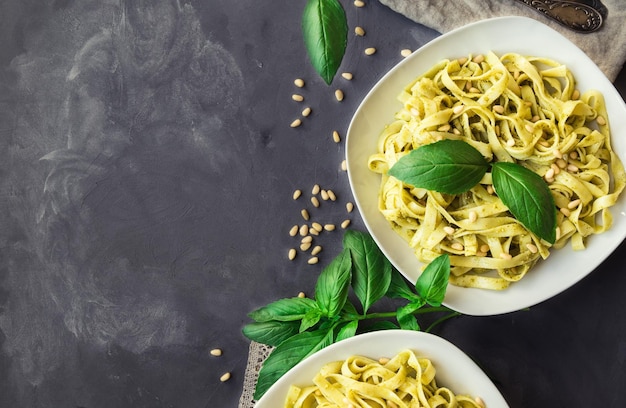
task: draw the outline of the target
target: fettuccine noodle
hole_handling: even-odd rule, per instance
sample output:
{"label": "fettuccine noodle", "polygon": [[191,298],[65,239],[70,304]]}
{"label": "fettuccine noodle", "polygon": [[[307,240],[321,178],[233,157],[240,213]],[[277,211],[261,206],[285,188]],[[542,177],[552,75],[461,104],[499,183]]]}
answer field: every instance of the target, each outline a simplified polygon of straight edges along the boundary
{"label": "fettuccine noodle", "polygon": [[308,408],[321,407],[328,408],[339,407],[343,408],[350,407],[386,408],[394,406],[401,408],[483,408],[482,401],[465,395],[457,395],[449,389],[437,385],[435,377],[436,370],[430,359],[418,357],[412,350],[406,350],[401,352],[387,362],[374,360],[360,356],[353,356],[343,361],[332,362],[323,367],[313,380],[314,385],[303,387],[291,386],[285,402],[285,408]]}
{"label": "fettuccine noodle", "polygon": [[[624,167],[611,146],[608,120],[603,95],[594,89],[579,94],[572,73],[563,65],[550,59],[530,57],[508,52],[500,57],[491,52],[483,56],[441,61],[406,87],[399,97],[404,106],[395,116],[395,120],[386,126],[379,139],[378,152],[369,158],[369,169],[382,175],[378,207],[396,232],[407,241],[420,261],[427,263],[442,253],[449,253],[452,267],[450,282],[459,286],[504,289],[512,282],[519,281],[538,260],[547,258],[551,247],[560,248],[570,241],[574,250],[584,250],[588,236],[605,232],[613,221],[609,208],[615,204],[626,183]],[[488,161],[518,162],[546,179],[557,206],[557,240],[553,246],[538,238],[517,221],[494,193],[489,172],[470,192],[453,196],[411,187],[387,175],[387,171],[404,155],[416,148],[443,139],[463,140],[481,152]]]}

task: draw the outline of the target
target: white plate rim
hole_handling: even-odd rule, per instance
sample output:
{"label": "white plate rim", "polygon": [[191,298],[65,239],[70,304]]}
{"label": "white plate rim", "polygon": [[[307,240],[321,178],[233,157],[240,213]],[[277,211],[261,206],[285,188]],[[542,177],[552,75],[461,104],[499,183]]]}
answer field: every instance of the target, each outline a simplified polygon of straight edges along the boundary
{"label": "white plate rim", "polygon": [[312,379],[324,364],[345,359],[353,355],[363,355],[371,358],[390,357],[405,349],[412,349],[419,355],[430,359],[437,370],[436,377],[439,385],[445,385],[457,394],[468,394],[482,399],[488,407],[508,407],[508,404],[498,389],[479,366],[466,354],[451,342],[435,335],[424,332],[401,330],[386,330],[360,334],[331,345],[306,358],[279,379],[255,404],[255,408],[266,408],[283,406],[284,400],[291,385],[304,386],[312,383]]}
{"label": "white plate rim", "polygon": [[[374,106],[381,112],[389,108],[373,102],[378,96],[394,94],[392,100],[386,99],[395,109],[380,125],[376,138],[382,129],[382,125],[389,122],[400,106],[395,97],[407,83],[441,59],[466,55],[470,52],[475,54],[492,50],[497,53],[512,52],[552,58],[566,64],[584,90],[592,87],[602,92],[606,100],[612,131],[612,145],[622,160],[626,161],[626,105],[613,85],[590,58],[567,38],[546,25],[528,17],[508,16],[481,20],[453,30],[429,42],[387,72],[374,86],[365,97],[355,112],[346,134],[346,163],[349,180],[356,205],[370,234],[393,264],[409,281],[414,282],[419,275],[419,263],[412,254],[407,244],[389,228],[381,214],[373,214],[371,200],[366,199],[362,182],[363,167],[368,171],[363,161],[363,144],[359,138],[367,128],[365,122],[372,122],[371,114]],[[619,245],[626,237],[626,201],[623,193],[612,211],[614,224],[608,232],[590,237],[588,247],[585,251],[575,252],[568,247],[554,251],[546,261],[536,265],[528,275],[504,291],[495,291],[454,287],[450,285],[444,303],[447,307],[468,315],[494,315],[512,312],[533,306],[561,293],[585,277],[601,264]],[[559,276],[538,273],[548,269],[547,265],[557,265]],[[409,70],[413,75],[407,80]],[[535,44],[543,44],[540,49]],[[395,91],[388,90],[393,86]]]}

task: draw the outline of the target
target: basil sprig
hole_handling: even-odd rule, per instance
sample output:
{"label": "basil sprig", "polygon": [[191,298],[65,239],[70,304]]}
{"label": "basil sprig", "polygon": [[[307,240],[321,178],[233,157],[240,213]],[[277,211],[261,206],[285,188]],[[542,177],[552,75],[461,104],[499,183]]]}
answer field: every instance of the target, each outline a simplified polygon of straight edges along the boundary
{"label": "basil sprig", "polygon": [[310,60],[314,68],[327,84],[331,83],[340,65],[346,50],[348,27],[345,12],[338,0],[308,0],[303,11],[302,22],[302,30],[305,46]]}
{"label": "basil sprig", "polygon": [[[391,264],[368,234],[348,229],[343,237],[343,250],[320,274],[316,283],[314,299],[296,297],[277,300],[250,313],[249,317],[255,321],[243,327],[243,334],[252,340],[276,347],[261,367],[253,398],[259,399],[271,385],[301,360],[331,344],[353,336],[360,330],[365,331],[402,328],[413,330],[421,330],[415,315],[432,312],[448,312],[428,328],[427,332],[438,322],[459,314],[441,305],[445,295],[450,271],[449,255],[442,255],[428,264],[413,288]],[[407,304],[389,312],[369,312],[369,308],[384,297],[405,299]],[[350,288],[360,304],[360,312],[350,299]],[[362,327],[360,322],[374,319],[373,325]]]}
{"label": "basil sprig", "polygon": [[476,185],[491,167],[493,185],[496,193],[512,214],[520,223],[537,236],[552,244],[555,242],[557,221],[554,199],[547,184],[541,177],[532,171],[516,163],[503,162],[487,163],[480,152],[464,141],[445,139],[418,148],[399,159],[389,170],[388,174],[409,185],[447,194],[458,194],[468,191]]}

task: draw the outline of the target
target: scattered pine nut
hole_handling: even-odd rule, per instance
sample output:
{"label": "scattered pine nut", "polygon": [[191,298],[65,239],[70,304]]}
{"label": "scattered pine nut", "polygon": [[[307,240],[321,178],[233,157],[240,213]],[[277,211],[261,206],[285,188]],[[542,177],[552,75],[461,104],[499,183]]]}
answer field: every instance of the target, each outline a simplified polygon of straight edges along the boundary
{"label": "scattered pine nut", "polygon": [[309,235],[306,236],[301,239],[301,243],[312,243],[313,239],[313,237]]}
{"label": "scattered pine nut", "polygon": [[506,145],[509,147],[511,147],[515,146],[515,140],[513,139],[509,139],[506,141]]}
{"label": "scattered pine nut", "polygon": [[453,235],[455,233],[455,229],[454,228],[450,226],[447,226],[443,228],[444,232],[449,235]]}
{"label": "scattered pine nut", "polygon": [[573,151],[569,153],[569,157],[572,159],[577,159],[578,157],[578,153],[577,151]]}
{"label": "scattered pine nut", "polygon": [[318,185],[320,184],[315,184],[312,189],[311,192],[312,195],[316,195],[320,193],[321,187]]}
{"label": "scattered pine nut", "polygon": [[353,78],[353,74],[349,72],[345,72],[341,74],[342,77],[347,80],[352,80]]}
{"label": "scattered pine nut", "polygon": [[494,105],[492,109],[493,109],[493,111],[499,114],[503,114],[504,112],[504,107],[501,105]]}
{"label": "scattered pine nut", "polygon": [[341,162],[341,166],[340,166],[342,171],[347,171],[347,163],[345,159]]}
{"label": "scattered pine nut", "polygon": [[510,253],[502,252],[499,257],[505,260],[509,260],[513,258],[513,257]]}
{"label": "scattered pine nut", "polygon": [[526,123],[525,128],[529,133],[533,133],[535,129],[533,125],[531,124],[527,124]]}
{"label": "scattered pine nut", "polygon": [[322,199],[322,200],[327,201],[329,199],[329,195],[327,190],[321,190],[320,194]]}
{"label": "scattered pine nut", "polygon": [[480,406],[481,408],[485,408],[485,404],[483,400],[479,397],[478,396],[474,399],[476,403],[476,404]]}
{"label": "scattered pine nut", "polygon": [[346,210],[349,214],[350,213],[352,212],[354,208],[354,204],[352,202],[348,202],[347,204],[346,202]]}
{"label": "scattered pine nut", "polygon": [[568,209],[575,209],[581,202],[581,200],[580,199],[576,199],[571,201],[568,203]]}
{"label": "scattered pine nut", "polygon": [[365,3],[361,0],[355,0],[353,3],[355,7],[356,7],[360,8],[365,6]]}
{"label": "scattered pine nut", "polygon": [[318,263],[319,262],[319,258],[315,256],[314,256],[310,258],[309,258],[307,262],[308,264],[313,265]]}
{"label": "scattered pine nut", "polygon": [[320,203],[318,198],[316,197],[311,197],[310,202],[311,200],[311,202],[316,208],[320,206]]}
{"label": "scattered pine nut", "polygon": [[596,119],[597,124],[601,126],[603,126],[607,124],[607,123],[604,117],[599,115],[598,115]]}
{"label": "scattered pine nut", "polygon": [[365,31],[362,27],[358,26],[356,26],[354,30],[355,34],[358,36],[363,36],[365,35]]}
{"label": "scattered pine nut", "polygon": [[556,240],[560,239],[561,235],[561,230],[559,226],[557,226],[556,229]]}
{"label": "scattered pine nut", "polygon": [[570,210],[566,208],[560,208],[559,210],[565,217],[569,217],[571,214]]}
{"label": "scattered pine nut", "polygon": [[550,168],[554,170],[554,174],[556,175],[560,173],[561,169],[560,168],[556,163],[552,163]]}
{"label": "scattered pine nut", "polygon": [[480,250],[481,252],[485,252],[485,253],[489,252],[490,248],[489,245],[485,244],[483,244],[482,246],[481,244]]}
{"label": "scattered pine nut", "polygon": [[297,252],[295,248],[290,248],[288,252],[288,259],[290,260],[294,260],[296,256]]}
{"label": "scattered pine nut", "polygon": [[553,168],[551,168],[547,170],[544,176],[544,179],[553,179],[555,173]]}
{"label": "scattered pine nut", "polygon": [[539,121],[540,119],[541,118],[537,115],[536,115],[531,118],[531,122],[535,123]]}
{"label": "scattered pine nut", "polygon": [[451,125],[450,124],[446,124],[441,126],[437,129],[439,132],[446,132],[450,130],[451,129]]}
{"label": "scattered pine nut", "polygon": [[340,143],[341,139],[339,134],[336,130],[332,132],[333,140],[336,143]]}
{"label": "scattered pine nut", "polygon": [[304,236],[308,235],[309,229],[308,225],[304,224],[300,227],[299,232],[299,234],[304,237]]}
{"label": "scattered pine nut", "polygon": [[459,242],[455,242],[451,244],[451,248],[455,250],[460,251],[464,250],[464,246],[460,243]]}
{"label": "scattered pine nut", "polygon": [[295,128],[295,127],[299,127],[302,123],[300,119],[295,119],[290,125],[290,127]]}
{"label": "scattered pine nut", "polygon": [[335,91],[335,97],[337,100],[338,101],[343,101],[344,98],[344,94],[342,90],[338,89],[336,90]]}
{"label": "scattered pine nut", "polygon": [[328,190],[327,191],[328,196],[331,201],[336,201],[336,197],[335,193],[331,190],[330,189]]}
{"label": "scattered pine nut", "polygon": [[553,153],[552,151],[554,157],[558,159],[558,158],[562,158],[563,156],[561,152],[559,151],[561,150],[556,149],[554,151],[553,149]]}
{"label": "scattered pine nut", "polygon": [[560,158],[556,160],[556,165],[561,169],[565,169],[567,167],[567,163],[564,159]]}
{"label": "scattered pine nut", "polygon": [[306,296],[304,292],[299,292],[297,296],[299,298],[305,298]]}
{"label": "scattered pine nut", "polygon": [[366,55],[370,56],[376,53],[376,48],[372,47],[369,47],[365,49],[364,52]]}
{"label": "scattered pine nut", "polygon": [[293,94],[292,97],[293,100],[298,102],[302,102],[304,99],[304,97],[302,95],[298,94]]}
{"label": "scattered pine nut", "polygon": [[311,111],[312,111],[310,107],[306,107],[301,113],[303,117],[308,117],[310,115]]}
{"label": "scattered pine nut", "polygon": [[323,228],[327,231],[332,231],[336,229],[334,228],[336,228],[334,224],[325,224]]}
{"label": "scattered pine nut", "polygon": [[579,169],[576,165],[572,164],[570,164],[567,166],[567,170],[570,172],[575,173],[579,171]]}
{"label": "scattered pine nut", "polygon": [[304,220],[307,221],[310,219],[310,216],[307,210],[306,209],[302,209],[301,211],[301,215]]}
{"label": "scattered pine nut", "polygon": [[477,55],[471,60],[476,63],[480,63],[484,61],[485,58],[483,54],[478,54],[480,55]]}
{"label": "scattered pine nut", "polygon": [[390,360],[390,359],[386,357],[382,357],[378,359],[379,364],[383,365],[387,364]]}
{"label": "scattered pine nut", "polygon": [[538,248],[533,244],[530,244],[530,243],[526,245],[527,248],[531,253],[536,254],[538,252]]}
{"label": "scattered pine nut", "polygon": [[460,104],[462,105],[456,105],[453,109],[453,113],[456,115],[460,114],[464,109],[464,105]]}
{"label": "scattered pine nut", "polygon": [[319,223],[317,222],[313,222],[311,226],[313,229],[314,230],[320,232],[323,230],[323,226]]}
{"label": "scattered pine nut", "polygon": [[412,51],[409,49],[402,49],[400,52],[401,56],[406,58],[412,54]]}
{"label": "scattered pine nut", "polygon": [[469,90],[470,93],[479,93],[481,92],[478,88],[474,87],[470,87]]}
{"label": "scattered pine nut", "polygon": [[480,257],[484,257],[488,254],[486,252],[478,251],[476,252],[476,256]]}
{"label": "scattered pine nut", "polygon": [[488,193],[488,194],[492,195],[496,192],[495,191],[492,185],[488,185],[486,188],[486,189]]}
{"label": "scattered pine nut", "polygon": [[311,251],[311,255],[316,255],[320,253],[322,249],[323,248],[319,245],[316,245]]}
{"label": "scattered pine nut", "polygon": [[226,382],[227,381],[231,378],[231,374],[230,372],[226,372],[220,377],[220,381],[222,382]]}
{"label": "scattered pine nut", "polygon": [[221,356],[222,354],[222,350],[218,348],[217,348],[210,350],[210,354],[213,356]]}
{"label": "scattered pine nut", "polygon": [[294,80],[294,84],[299,88],[305,87],[304,86],[305,84],[303,79],[299,78],[298,78]]}
{"label": "scattered pine nut", "polygon": [[289,234],[291,237],[296,236],[298,233],[299,229],[298,225],[295,225],[290,229]]}
{"label": "scattered pine nut", "polygon": [[341,228],[346,229],[350,225],[351,221],[348,219],[344,220],[341,224]]}
{"label": "scattered pine nut", "polygon": [[470,222],[476,222],[478,218],[478,214],[474,211],[470,211],[468,215]]}
{"label": "scattered pine nut", "polygon": [[315,229],[310,228],[309,230],[309,234],[316,236],[318,236],[320,232]]}
{"label": "scattered pine nut", "polygon": [[571,98],[572,100],[576,100],[579,99],[580,95],[580,91],[576,89],[576,90],[573,91]]}
{"label": "scattered pine nut", "polygon": [[296,189],[293,193],[292,198],[293,196],[293,200],[296,200],[301,196],[302,192],[300,189]]}
{"label": "scattered pine nut", "polygon": [[300,250],[304,252],[308,251],[311,248],[312,244],[311,242],[305,242],[300,245]]}

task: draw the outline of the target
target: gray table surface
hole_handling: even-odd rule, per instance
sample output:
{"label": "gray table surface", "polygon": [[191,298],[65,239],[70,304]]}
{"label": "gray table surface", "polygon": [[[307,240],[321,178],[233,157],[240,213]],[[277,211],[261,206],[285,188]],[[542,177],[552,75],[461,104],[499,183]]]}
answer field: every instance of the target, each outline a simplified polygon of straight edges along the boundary
{"label": "gray table surface", "polygon": [[[352,221],[350,228],[365,230],[358,213],[346,214],[344,204],[352,200],[346,173],[340,169],[345,145],[332,142],[333,129],[344,135],[356,106],[379,78],[401,59],[400,49],[415,49],[439,35],[372,1],[362,11],[345,2],[350,26],[363,25],[368,35],[351,39],[340,71],[352,71],[355,79],[326,86],[313,71],[305,55],[300,30],[303,1],[193,1],[174,13],[166,0],[140,18],[132,9],[121,10],[119,1],[4,1],[0,3],[0,113],[2,245],[0,271],[0,407],[235,407],[240,397],[249,342],[241,333],[249,311],[278,298],[311,292],[319,271],[338,251],[342,232],[324,233],[316,240],[324,248],[318,265],[308,265],[303,255],[290,262],[286,251],[297,242],[287,234],[292,225],[301,223],[300,213],[314,184],[336,192],[337,202],[323,202],[319,209],[307,206],[316,219],[331,222]],[[459,317],[440,326],[435,333],[459,346],[487,372],[512,407],[583,406],[619,407],[626,398],[625,266],[625,243],[594,272],[567,291],[528,310],[492,317]],[[297,130],[288,126],[307,105],[313,112]],[[615,84],[623,97],[626,92],[626,73],[623,69]],[[334,100],[335,86],[345,90],[344,102]],[[362,49],[370,46],[379,49],[375,56],[364,57]],[[302,104],[290,100],[296,90],[306,97]],[[298,76],[307,82],[301,91],[292,84]],[[305,191],[300,202],[291,200],[293,190]],[[224,351],[220,358],[208,354],[216,346]],[[229,371],[232,379],[223,383],[218,378]]]}

